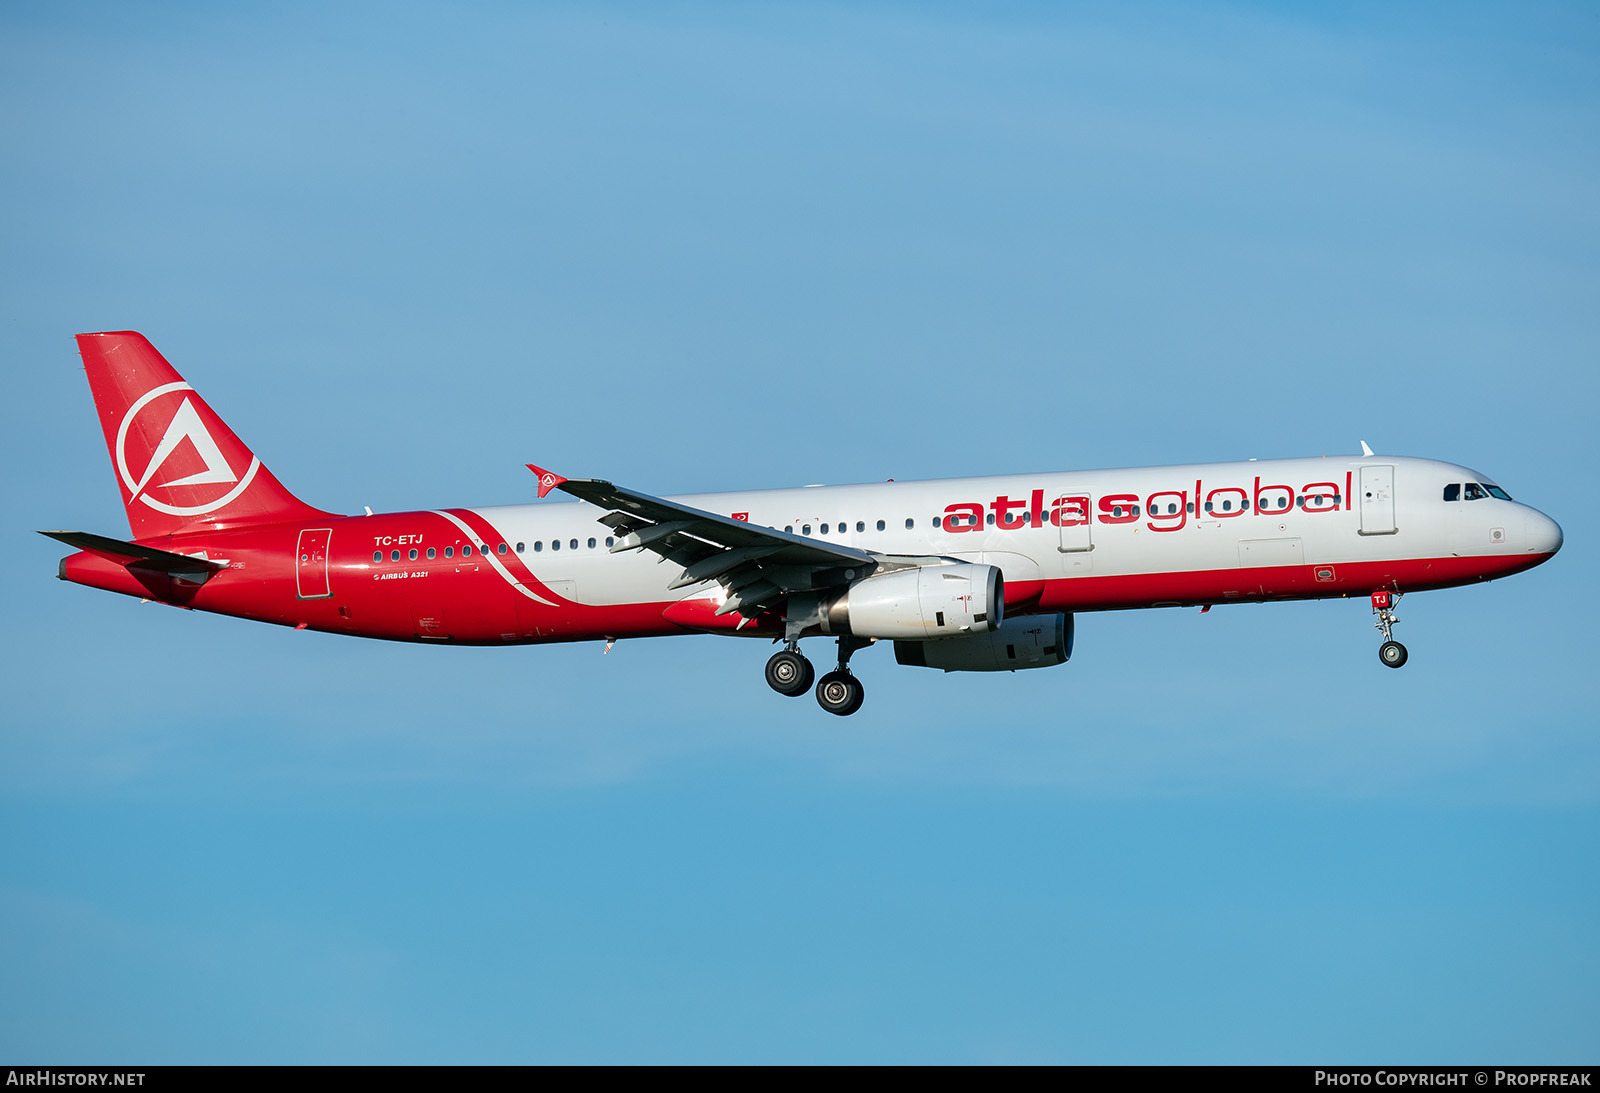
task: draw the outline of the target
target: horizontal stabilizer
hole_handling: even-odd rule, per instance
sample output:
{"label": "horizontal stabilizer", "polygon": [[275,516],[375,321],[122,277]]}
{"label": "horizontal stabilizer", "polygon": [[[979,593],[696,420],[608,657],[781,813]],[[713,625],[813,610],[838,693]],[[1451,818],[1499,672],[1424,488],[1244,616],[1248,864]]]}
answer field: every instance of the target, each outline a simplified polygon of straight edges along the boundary
{"label": "horizontal stabilizer", "polygon": [[180,554],[84,532],[53,530],[39,533],[68,545],[126,566],[137,566],[173,574],[191,575],[201,571],[215,572],[227,568],[229,563]]}

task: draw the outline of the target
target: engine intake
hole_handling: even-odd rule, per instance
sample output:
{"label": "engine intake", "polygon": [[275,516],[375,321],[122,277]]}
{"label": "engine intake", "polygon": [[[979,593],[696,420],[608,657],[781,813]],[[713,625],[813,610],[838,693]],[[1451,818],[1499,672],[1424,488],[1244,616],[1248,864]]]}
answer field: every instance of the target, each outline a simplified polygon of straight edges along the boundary
{"label": "engine intake", "polygon": [[898,570],[867,577],[850,586],[843,594],[823,605],[821,630],[825,633],[888,639],[923,639],[992,632],[1003,623],[1004,598],[1003,577],[998,567],[971,563],[959,563]]}
{"label": "engine intake", "polygon": [[896,659],[902,665],[936,668],[946,671],[1010,671],[1063,664],[1070,658],[1074,637],[1074,623],[1072,614],[1023,616],[1006,619],[993,633],[975,634],[942,640],[907,641],[898,639],[894,644]]}

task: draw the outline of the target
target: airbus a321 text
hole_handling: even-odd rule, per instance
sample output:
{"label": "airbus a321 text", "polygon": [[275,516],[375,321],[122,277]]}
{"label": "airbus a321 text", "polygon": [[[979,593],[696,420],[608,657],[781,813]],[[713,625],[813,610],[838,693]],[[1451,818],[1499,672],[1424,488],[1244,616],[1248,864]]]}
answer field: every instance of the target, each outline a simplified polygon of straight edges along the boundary
{"label": "airbus a321 text", "polygon": [[[892,641],[898,663],[950,671],[1014,670],[1064,664],[1073,650],[1073,612],[1353,596],[1369,598],[1382,634],[1381,662],[1398,669],[1408,654],[1391,633],[1400,594],[1498,578],[1537,566],[1559,551],[1563,534],[1553,519],[1513,499],[1485,474],[1442,461],[1400,457],[1312,458],[773,490],[661,498],[595,479],[569,479],[532,465],[539,498],[559,490],[573,502],[342,516],[312,508],[290,494],[142,335],[107,331],[77,338],[131,527],[130,541],[75,531],[43,532],[79,550],[59,563],[60,579],[167,604],[330,633],[424,643],[494,645],[709,633],[759,637],[783,644],[766,664],[766,682],[783,696],[814,690],[822,709],[845,716],[862,705],[863,687],[848,665],[853,654],[876,641]],[[837,639],[837,665],[817,680],[799,642],[815,635]]]}

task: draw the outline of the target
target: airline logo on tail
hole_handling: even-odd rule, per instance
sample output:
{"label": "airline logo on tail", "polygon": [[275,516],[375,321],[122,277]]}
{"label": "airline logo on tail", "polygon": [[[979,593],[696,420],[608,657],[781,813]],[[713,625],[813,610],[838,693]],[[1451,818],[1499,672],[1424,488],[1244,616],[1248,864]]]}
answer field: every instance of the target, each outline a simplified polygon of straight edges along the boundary
{"label": "airline logo on tail", "polygon": [[[188,383],[179,381],[154,388],[132,403],[119,425],[115,446],[117,470],[130,495],[129,504],[135,499],[158,512],[185,517],[205,515],[221,509],[246,491],[261,465],[254,455],[242,477],[231,467],[190,397],[177,398],[177,394],[194,390]],[[129,466],[128,451],[130,431],[143,440],[153,436],[163,415],[170,412],[170,417],[143,471],[136,476]],[[162,490],[183,487],[185,499],[196,503],[179,506],[149,497],[147,490]],[[174,476],[153,482],[169,463],[175,464],[168,473]]]}

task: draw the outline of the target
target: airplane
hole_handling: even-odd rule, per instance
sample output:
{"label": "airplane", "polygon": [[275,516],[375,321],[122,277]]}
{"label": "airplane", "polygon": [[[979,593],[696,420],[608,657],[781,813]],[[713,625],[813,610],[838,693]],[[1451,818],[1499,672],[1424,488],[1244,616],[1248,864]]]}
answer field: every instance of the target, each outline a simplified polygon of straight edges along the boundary
{"label": "airplane", "polygon": [[[1504,577],[1549,561],[1563,544],[1560,526],[1477,471],[1436,460],[1375,455],[1363,441],[1361,457],[1287,459],[657,497],[599,479],[567,478],[533,464],[538,504],[343,516],[313,508],[291,494],[141,333],[83,333],[76,338],[129,519],[130,540],[74,531],[41,532],[79,551],[59,562],[59,579],[167,604],[316,631],[417,643],[494,645],[601,640],[706,633],[762,638],[783,645],[766,663],[766,682],[782,696],[813,692],[822,709],[843,717],[861,708],[865,690],[849,666],[853,654],[879,641],[892,642],[898,664],[954,671],[1012,671],[1065,664],[1072,654],[1076,612],[1365,596],[1381,633],[1380,661],[1398,669],[1409,657],[1392,632],[1401,595]],[[817,635],[837,640],[837,665],[818,680],[799,643]],[[544,501],[557,490],[574,501]]]}

